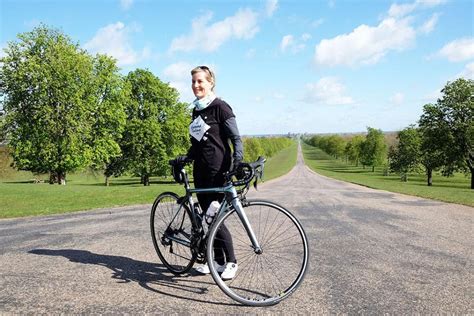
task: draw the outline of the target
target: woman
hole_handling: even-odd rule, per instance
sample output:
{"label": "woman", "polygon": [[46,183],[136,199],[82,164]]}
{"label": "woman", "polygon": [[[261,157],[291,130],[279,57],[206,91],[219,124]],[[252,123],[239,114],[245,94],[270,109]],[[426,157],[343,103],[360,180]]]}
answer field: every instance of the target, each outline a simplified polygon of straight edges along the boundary
{"label": "woman", "polygon": [[[206,66],[198,66],[191,71],[192,79],[192,89],[196,99],[193,103],[192,123],[190,125],[189,130],[191,137],[191,146],[186,157],[194,160],[193,174],[195,187],[200,188],[221,187],[224,183],[223,174],[233,168],[237,168],[243,157],[243,148],[233,111],[229,105],[214,94],[215,80],[214,73]],[[238,268],[234,252],[231,235],[226,227],[222,226],[217,236],[220,242],[216,243],[215,256],[218,272],[222,272],[220,277],[225,280],[234,278]],[[221,192],[214,194],[196,194],[202,210],[206,212],[212,201],[222,202],[224,196]],[[196,269],[199,273],[206,274],[210,273],[208,265],[204,264]],[[229,139],[233,147],[233,155],[229,143]]]}

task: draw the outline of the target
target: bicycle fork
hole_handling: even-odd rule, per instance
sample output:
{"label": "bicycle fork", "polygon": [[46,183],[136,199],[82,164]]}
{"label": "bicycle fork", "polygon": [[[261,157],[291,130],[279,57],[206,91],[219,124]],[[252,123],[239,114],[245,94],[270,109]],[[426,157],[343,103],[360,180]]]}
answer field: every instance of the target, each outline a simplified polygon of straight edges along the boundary
{"label": "bicycle fork", "polygon": [[248,235],[255,253],[260,254],[263,252],[258,241],[249,221],[235,188],[233,186],[229,191],[231,199],[231,204],[237,213]]}

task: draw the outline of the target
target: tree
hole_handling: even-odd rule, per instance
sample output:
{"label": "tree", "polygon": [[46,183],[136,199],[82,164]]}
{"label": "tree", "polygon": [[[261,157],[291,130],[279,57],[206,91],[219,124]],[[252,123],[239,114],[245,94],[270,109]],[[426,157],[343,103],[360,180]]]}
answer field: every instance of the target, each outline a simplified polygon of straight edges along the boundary
{"label": "tree", "polygon": [[360,135],[355,135],[347,144],[345,149],[346,157],[347,155],[349,161],[357,166],[358,166],[360,160],[361,154],[361,148],[362,144],[364,141],[364,137]]}
{"label": "tree", "polygon": [[0,110],[0,144],[2,144],[6,139],[6,135],[5,122],[6,124],[4,112],[3,110]]}
{"label": "tree", "polygon": [[390,147],[389,153],[390,169],[393,171],[400,173],[401,179],[403,182],[408,180],[407,173],[416,170],[420,160],[420,152],[421,140],[419,132],[415,126],[412,125],[400,131],[397,136],[398,144],[394,147]]}
{"label": "tree", "polygon": [[375,172],[375,167],[383,164],[385,160],[387,152],[387,147],[384,140],[384,136],[381,130],[368,127],[368,132],[364,141],[361,145],[361,161],[364,166],[372,166],[372,172]]}
{"label": "tree", "polygon": [[90,118],[92,125],[90,138],[92,151],[92,168],[103,170],[106,178],[105,184],[109,186],[109,177],[115,173],[119,173],[114,168],[121,157],[121,151],[119,143],[125,126],[124,96],[123,81],[118,71],[115,60],[105,55],[97,55],[94,59],[94,64],[92,81],[93,95],[93,104],[94,108]]}
{"label": "tree", "polygon": [[245,155],[244,160],[247,161],[254,161],[258,159],[258,157],[263,155],[264,154],[264,150],[261,145],[258,138],[254,137],[246,137],[243,139],[244,155]]}
{"label": "tree", "polygon": [[456,171],[471,172],[471,188],[474,189],[474,152],[473,148],[474,132],[473,122],[474,104],[474,84],[473,80],[466,80],[461,78],[452,83],[448,83],[442,90],[443,96],[438,100],[436,104],[428,104],[424,106],[423,113],[419,121],[420,130],[422,135],[422,162],[426,169],[428,181],[428,186],[432,185],[432,174],[433,170],[440,168],[443,175],[447,176],[451,175]]}
{"label": "tree", "polygon": [[471,189],[474,189],[474,90],[474,80],[468,80],[461,78],[449,83],[442,89],[443,97],[436,102],[438,106],[444,115],[444,118],[449,128],[449,132],[452,140],[446,151],[447,156],[446,164],[443,171],[446,175],[450,175],[456,171],[462,171],[471,174]]}
{"label": "tree", "polygon": [[0,72],[0,89],[6,114],[6,126],[15,168],[39,173],[50,173],[50,183],[66,184],[66,173],[86,167],[92,164],[101,166],[120,153],[116,140],[121,131],[124,120],[124,113],[117,96],[120,90],[118,69],[111,58],[100,55],[93,57],[83,50],[61,31],[42,25],[32,31],[18,35],[19,41],[8,43]]}
{"label": "tree", "polygon": [[346,144],[344,140],[341,136],[337,135],[332,135],[328,137],[327,142],[327,147],[325,150],[326,152],[336,158],[336,159],[341,157],[344,153],[344,151]]}
{"label": "tree", "polygon": [[129,73],[125,79],[126,98],[125,105],[127,120],[122,140],[120,141],[123,156],[114,170],[124,169],[132,171],[136,175],[141,177],[143,185],[149,185],[149,178],[153,175],[164,175],[169,172],[168,159],[186,150],[188,145],[187,126],[189,122],[189,116],[184,104],[178,102],[178,94],[176,90],[162,81],[147,70],[139,69]]}
{"label": "tree", "polygon": [[427,179],[427,185],[432,187],[432,175],[434,171],[445,164],[447,148],[453,141],[449,132],[449,128],[444,118],[444,115],[440,108],[432,104],[426,104],[423,108],[423,113],[420,118],[419,123],[419,127],[421,138],[421,143],[420,147],[421,153],[421,164],[425,167]]}
{"label": "tree", "polygon": [[4,109],[6,113],[6,126],[15,167],[19,169],[40,173],[50,172],[52,176],[59,184],[65,184],[66,173],[88,165],[93,153],[87,140],[91,127],[88,121],[90,115],[91,98],[90,91],[91,73],[93,65],[90,56],[60,31],[42,25],[31,32],[20,34],[18,42],[9,42],[5,50],[6,56],[2,58],[2,65],[0,73],[0,92],[3,97]]}

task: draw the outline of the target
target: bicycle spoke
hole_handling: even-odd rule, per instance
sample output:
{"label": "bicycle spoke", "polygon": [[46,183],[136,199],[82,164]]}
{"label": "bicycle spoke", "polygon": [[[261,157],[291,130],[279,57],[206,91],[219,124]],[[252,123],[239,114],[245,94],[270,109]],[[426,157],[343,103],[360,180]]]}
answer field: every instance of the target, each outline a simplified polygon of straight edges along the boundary
{"label": "bicycle spoke", "polygon": [[222,280],[218,274],[213,273],[213,277],[220,288],[233,299],[248,305],[261,306],[274,304],[291,294],[296,287],[301,283],[307,264],[308,257],[307,253],[306,238],[302,229],[297,220],[285,210],[268,202],[248,202],[244,209],[252,229],[263,251],[262,253],[256,253],[253,247],[247,232],[236,211],[226,215],[216,223],[217,226],[212,228],[210,235],[212,244],[223,242],[216,236],[219,226],[225,225],[231,234],[238,266],[237,272],[233,279],[226,281]]}
{"label": "bicycle spoke", "polygon": [[181,243],[186,242],[190,243],[192,236],[192,221],[188,210],[184,204],[178,203],[178,197],[173,193],[164,193],[158,197],[153,206],[151,218],[151,222],[153,242],[157,253],[164,265],[172,272],[176,274],[184,273],[190,269],[195,260],[195,257],[188,246]]}

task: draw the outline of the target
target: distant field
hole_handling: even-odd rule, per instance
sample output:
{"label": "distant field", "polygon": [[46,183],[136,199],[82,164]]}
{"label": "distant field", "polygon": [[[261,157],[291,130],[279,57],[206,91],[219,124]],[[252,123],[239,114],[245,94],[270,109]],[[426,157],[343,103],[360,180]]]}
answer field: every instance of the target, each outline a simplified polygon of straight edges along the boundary
{"label": "distant field", "polygon": [[435,173],[433,179],[433,186],[428,187],[426,183],[426,176],[423,174],[409,174],[407,183],[400,181],[399,175],[395,175],[383,176],[381,168],[376,168],[375,173],[371,172],[371,168],[355,167],[334,159],[319,149],[303,144],[303,152],[305,159],[305,163],[313,170],[323,175],[348,182],[359,184],[369,187],[379,189],[449,202],[467,205],[474,206],[474,190],[470,189],[470,178],[462,174],[455,174],[455,176],[447,178]]}
{"label": "distant field", "polygon": [[[157,195],[165,191],[171,191],[181,194],[185,192],[181,185],[175,184],[171,178],[151,178],[151,185],[146,187],[140,184],[140,178],[126,177],[112,178],[110,187],[104,186],[104,178],[101,174],[85,173],[67,175],[67,185],[63,186],[44,183],[32,183],[33,179],[47,180],[47,175],[39,176],[34,176],[29,172],[14,172],[10,169],[0,181],[0,218],[5,218],[52,214],[99,208],[138,204],[151,204]],[[296,164],[296,143],[278,153],[267,161],[265,168],[265,181],[287,173]]]}

